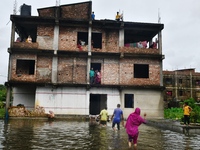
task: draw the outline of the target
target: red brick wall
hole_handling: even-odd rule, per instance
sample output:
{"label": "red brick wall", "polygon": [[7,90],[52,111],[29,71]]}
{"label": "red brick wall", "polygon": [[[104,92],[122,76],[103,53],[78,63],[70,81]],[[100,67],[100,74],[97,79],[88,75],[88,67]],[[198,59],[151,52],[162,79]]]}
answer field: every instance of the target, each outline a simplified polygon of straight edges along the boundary
{"label": "red brick wall", "polygon": [[52,57],[50,56],[38,56],[37,59],[37,69],[36,73],[37,75],[37,79],[36,77],[37,82],[45,82],[49,83],[51,82],[52,68]]}
{"label": "red brick wall", "polygon": [[46,8],[42,9],[38,9],[39,16],[44,17],[54,17],[54,12],[55,8],[53,7],[49,8],[44,9]]}
{"label": "red brick wall", "polygon": [[[88,29],[84,28],[78,28],[64,27],[60,27],[59,40],[59,50],[70,51],[79,51],[79,49],[77,47],[77,38],[78,32],[88,32]],[[83,48],[83,51],[87,51],[86,47],[84,50]]]}
{"label": "red brick wall", "polygon": [[78,19],[89,19],[89,17],[91,14],[90,10],[89,3],[79,3],[81,4],[71,5],[61,6],[61,17],[63,18]]}
{"label": "red brick wall", "polygon": [[[160,85],[160,72],[159,61],[152,60],[148,59],[130,59],[122,58],[124,59],[104,58],[99,59],[92,59],[92,63],[101,63],[101,74],[102,78],[101,80],[101,84],[122,85]],[[40,56],[36,57],[36,55],[30,54],[12,54],[12,68],[11,80],[15,81],[38,82],[44,82],[49,83],[51,82],[52,60],[52,56]],[[58,83],[72,83],[85,84],[89,72],[87,72],[87,58],[82,58],[68,57],[58,57]],[[16,59],[22,59],[35,60],[36,65],[36,69],[35,75],[20,75],[20,76],[16,74]],[[149,64],[149,78],[145,79],[146,78],[134,78],[134,64]]]}
{"label": "red brick wall", "polygon": [[75,77],[75,82],[77,83],[79,83],[82,84],[80,83],[84,84],[86,83],[87,75],[90,73],[87,73],[87,59],[85,58],[76,58],[76,65],[75,74],[76,72]]}
{"label": "red brick wall", "polygon": [[118,47],[119,43],[119,31],[115,30],[105,30],[107,31],[102,31],[102,44],[103,48],[102,51],[105,52],[119,52],[119,45]]}
{"label": "red brick wall", "polygon": [[[120,66],[121,84],[126,85],[160,85],[160,66],[159,61],[144,59],[121,59],[120,62],[121,65]],[[149,78],[133,78],[134,76],[134,64],[149,64]]]}
{"label": "red brick wall", "polygon": [[69,57],[59,57],[58,60],[58,83],[73,83],[73,58]]}

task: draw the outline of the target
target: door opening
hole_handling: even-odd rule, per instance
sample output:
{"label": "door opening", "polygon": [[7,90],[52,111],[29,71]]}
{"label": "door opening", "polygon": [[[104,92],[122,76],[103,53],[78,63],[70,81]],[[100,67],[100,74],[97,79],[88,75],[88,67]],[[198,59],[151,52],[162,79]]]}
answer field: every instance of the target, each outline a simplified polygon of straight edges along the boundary
{"label": "door opening", "polygon": [[90,99],[89,114],[92,115],[97,115],[101,113],[99,112],[107,106],[107,94],[90,94]]}

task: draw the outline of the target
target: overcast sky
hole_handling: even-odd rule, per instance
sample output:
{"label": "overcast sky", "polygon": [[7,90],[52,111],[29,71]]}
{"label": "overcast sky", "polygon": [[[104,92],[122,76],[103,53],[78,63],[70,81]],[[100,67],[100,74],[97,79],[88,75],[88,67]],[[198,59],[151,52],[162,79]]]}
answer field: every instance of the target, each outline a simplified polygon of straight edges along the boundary
{"label": "overcast sky", "polygon": [[[95,13],[96,19],[115,19],[116,12],[119,11],[124,13],[124,21],[140,22],[149,23],[158,23],[158,12],[160,13],[161,23],[164,24],[164,28],[162,31],[162,39],[163,55],[165,55],[165,58],[163,62],[163,70],[173,70],[180,69],[195,68],[196,72],[200,72],[199,44],[200,40],[200,0],[111,0],[92,0],[92,8]],[[10,19],[10,15],[13,14],[14,0],[1,0],[0,19],[1,17],[0,26],[0,69],[0,84],[4,84],[7,80],[8,66],[9,55],[7,50],[10,46],[11,24]],[[56,4],[56,0],[17,0],[17,10],[19,15],[20,6],[24,3],[31,6],[33,16],[38,16],[37,9],[39,8],[55,6]],[[85,0],[60,0],[60,5],[62,5],[74,3],[85,2]]]}

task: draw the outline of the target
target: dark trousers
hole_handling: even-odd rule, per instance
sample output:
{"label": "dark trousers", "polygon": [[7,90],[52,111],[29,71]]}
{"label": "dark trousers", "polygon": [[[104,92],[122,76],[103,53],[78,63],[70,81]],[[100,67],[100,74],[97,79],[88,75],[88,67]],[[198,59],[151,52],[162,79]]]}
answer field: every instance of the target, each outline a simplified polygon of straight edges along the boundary
{"label": "dark trousers", "polygon": [[93,84],[94,82],[94,77],[90,77],[90,84]]}
{"label": "dark trousers", "polygon": [[117,129],[120,130],[120,121],[119,123],[113,122],[112,124],[112,128],[116,127],[115,126],[116,123],[117,125]]}
{"label": "dark trousers", "polygon": [[188,123],[189,126],[190,123],[190,116],[188,115],[184,115],[184,124]]}

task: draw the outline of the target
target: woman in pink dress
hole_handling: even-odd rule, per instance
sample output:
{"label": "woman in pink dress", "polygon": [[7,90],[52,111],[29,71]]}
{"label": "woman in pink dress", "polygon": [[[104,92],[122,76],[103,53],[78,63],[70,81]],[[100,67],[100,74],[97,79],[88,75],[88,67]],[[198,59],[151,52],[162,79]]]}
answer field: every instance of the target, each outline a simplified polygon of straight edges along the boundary
{"label": "woman in pink dress", "polygon": [[137,149],[137,141],[139,133],[138,127],[143,123],[146,123],[145,116],[146,118],[146,113],[144,113],[144,117],[143,119],[140,115],[140,108],[136,108],[135,110],[136,111],[132,113],[128,116],[125,127],[126,129],[126,131],[128,135],[129,144],[128,142],[129,147],[131,147],[131,144],[133,141],[134,147],[135,150]]}

